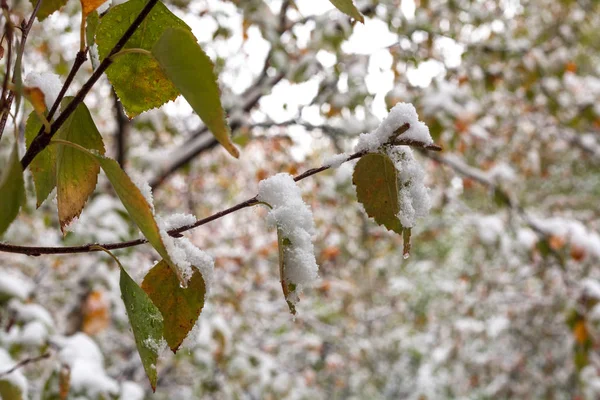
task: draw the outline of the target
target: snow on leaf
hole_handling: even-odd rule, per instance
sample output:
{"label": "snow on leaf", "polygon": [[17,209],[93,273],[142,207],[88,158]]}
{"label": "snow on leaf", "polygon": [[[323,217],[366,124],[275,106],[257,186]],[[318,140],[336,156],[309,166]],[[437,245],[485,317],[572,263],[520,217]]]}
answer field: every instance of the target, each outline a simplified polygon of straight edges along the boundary
{"label": "snow on leaf", "polygon": [[318,276],[318,268],[314,253],[314,248],[311,238],[315,229],[311,211],[303,201],[300,190],[294,181],[292,175],[281,173],[259,182],[258,200],[267,204],[271,207],[268,216],[268,222],[277,227],[279,250],[279,258],[281,281],[284,295],[292,313],[295,314],[295,305],[299,300],[298,296],[302,290],[302,286],[312,283]]}
{"label": "snow on leaf", "polygon": [[202,275],[198,269],[193,268],[192,276],[188,281],[188,288],[182,288],[175,274],[165,261],[161,260],[148,273],[141,284],[142,288],[161,312],[164,322],[164,337],[172,351],[175,353],[196,322],[204,306],[205,294],[205,283]]}
{"label": "snow on leaf", "polygon": [[[67,2],[67,0],[42,0],[40,8],[36,16],[39,21],[42,21],[50,15],[64,6]],[[32,6],[35,6],[37,0],[30,0]]]}

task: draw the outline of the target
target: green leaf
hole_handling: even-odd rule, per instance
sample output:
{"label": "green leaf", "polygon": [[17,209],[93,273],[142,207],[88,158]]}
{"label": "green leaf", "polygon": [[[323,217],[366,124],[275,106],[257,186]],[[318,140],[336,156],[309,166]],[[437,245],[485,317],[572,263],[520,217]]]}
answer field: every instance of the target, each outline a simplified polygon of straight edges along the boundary
{"label": "green leaf", "polygon": [[87,16],[86,21],[86,42],[87,46],[92,47],[95,42],[95,37],[98,26],[100,22],[99,16],[97,11],[93,11]]}
{"label": "green leaf", "polygon": [[[57,150],[55,146],[46,146],[33,160],[30,165],[30,169],[33,177],[38,207],[45,201],[56,185],[56,154]],[[25,128],[25,132],[26,146],[29,147],[42,127],[42,123],[34,110],[28,117]]]}
{"label": "green leaf", "polygon": [[178,268],[169,255],[160,234],[159,228],[154,217],[153,209],[136,185],[131,180],[115,160],[101,156],[96,155],[96,157],[118,196],[125,207],[129,215],[149,242],[160,255],[172,268],[181,283],[185,282]]}
{"label": "green leaf", "polygon": [[205,296],[205,283],[199,269],[193,268],[193,276],[189,279],[187,288],[181,288],[178,278],[166,262],[161,259],[148,273],[144,279],[141,286],[161,312],[164,320],[164,330],[163,335],[172,351],[175,353],[189,332],[193,327],[203,308]]}
{"label": "green leaf", "polygon": [[[39,10],[37,14],[37,20],[42,21],[50,15],[64,6],[67,2],[67,0],[43,0]],[[30,2],[34,8],[38,0],[30,0]]]}
{"label": "green leaf", "polygon": [[[165,75],[156,60],[147,55],[139,54],[126,54],[116,58],[106,72],[108,78],[120,99],[129,118],[173,100],[179,95],[179,91]],[[131,0],[112,8],[102,19],[96,33],[96,40],[98,47],[100,59],[104,59],[129,27],[135,18],[146,4],[147,0]],[[185,23],[173,14],[159,1],[125,45],[124,49],[132,48],[151,49],[166,29],[174,27],[186,30],[191,30]]]}
{"label": "green leaf", "polygon": [[[61,146],[57,149],[56,162],[56,178],[58,211],[60,227],[64,234],[64,229],[72,220],[80,215],[86,202],[96,186],[100,166],[86,154],[74,148],[67,146]],[[84,103],[80,103],[56,134],[57,138],[77,144],[87,149],[94,150],[103,155],[105,151],[102,138],[96,127],[89,111]],[[73,98],[68,96],[60,103],[63,110]]]}
{"label": "green leaf", "polygon": [[124,268],[120,264],[120,287],[127,314],[133,331],[137,348],[144,368],[154,392],[156,387],[157,377],[157,364],[160,348],[160,343],[162,339],[163,325],[163,319],[159,310],[148,296],[127,273]]}
{"label": "green leaf", "polygon": [[351,0],[330,0],[331,3],[339,10],[352,18],[356,19],[362,23],[364,23],[364,18],[360,12],[355,6]]}
{"label": "green leaf", "polygon": [[0,177],[0,236],[4,233],[18,214],[19,210],[25,199],[25,194],[23,174],[23,170],[19,158],[17,142],[15,142],[12,152],[8,161],[4,167]]}
{"label": "green leaf", "polygon": [[353,175],[353,183],[356,187],[357,197],[359,201],[364,207],[368,215],[376,221],[379,225],[383,225],[389,230],[393,230],[399,234],[403,234],[403,228],[397,215],[400,210],[398,195],[398,173],[393,163],[387,155],[376,153],[372,153],[364,156],[359,160],[355,167]]}
{"label": "green leaf", "polygon": [[284,297],[289,308],[291,314],[296,315],[296,310],[295,305],[298,300],[297,285],[290,283],[285,280],[285,254],[286,248],[291,246],[291,241],[283,235],[282,231],[278,226],[277,231],[278,239],[279,261],[280,282],[281,282]]}
{"label": "green leaf", "polygon": [[0,379],[0,399],[21,400],[25,400],[25,393],[23,393],[22,388],[9,376]]}
{"label": "green leaf", "polygon": [[225,116],[220,99],[220,92],[213,64],[209,58],[198,44],[192,33],[183,29],[178,28],[174,29],[167,29],[152,49],[152,53],[166,74],[180,91],[216,138],[230,154],[237,158],[239,156],[239,152],[230,139],[230,130],[225,120]]}

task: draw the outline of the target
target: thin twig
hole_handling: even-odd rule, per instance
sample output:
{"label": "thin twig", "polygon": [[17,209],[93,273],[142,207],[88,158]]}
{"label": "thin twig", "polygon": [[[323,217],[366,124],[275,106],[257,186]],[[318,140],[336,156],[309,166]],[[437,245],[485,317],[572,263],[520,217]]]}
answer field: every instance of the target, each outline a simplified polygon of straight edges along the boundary
{"label": "thin twig", "polygon": [[78,92],[75,97],[63,111],[52,125],[52,128],[49,134],[39,133],[36,137],[21,160],[22,168],[26,169],[37,154],[47,147],[54,135],[62,125],[75,110],[80,103],[82,103],[85,97],[100,77],[112,63],[111,57],[122,49],[158,1],[159,0],[149,0],[127,30],[104,59]]}
{"label": "thin twig", "polygon": [[[79,246],[56,247],[21,246],[4,243],[0,243],[0,252],[5,252],[23,254],[31,256],[39,256],[43,254],[63,254],[86,253],[98,251],[99,247],[109,250],[120,249],[137,246],[148,242],[145,238],[135,239],[130,241],[104,244],[91,243]],[[180,237],[182,233],[214,221],[239,210],[259,204],[257,196],[254,196],[226,209],[199,220],[192,224],[186,225],[166,232],[173,237]],[[294,177],[294,181],[300,181],[306,178],[324,171],[330,169],[332,165],[324,165],[320,167],[310,169]],[[342,162],[347,162],[361,157],[368,153],[368,150],[363,150],[350,155]],[[425,145],[421,143],[419,146],[412,146],[424,149],[431,148],[431,145]],[[432,149],[437,151],[437,147]]]}
{"label": "thin twig", "polygon": [[35,357],[27,358],[19,362],[13,366],[13,367],[6,371],[2,372],[0,372],[0,378],[2,378],[29,364],[43,360],[48,358],[52,355],[51,354],[50,352],[47,352],[43,354]]}
{"label": "thin twig", "polygon": [[[28,21],[22,29],[22,38],[20,46],[19,51],[20,56],[17,54],[17,59],[22,56],[24,52],[26,43],[28,36],[30,30],[36,17],[41,5],[42,0],[37,0],[36,4]],[[10,91],[5,101],[2,106],[2,117],[0,120],[0,140],[3,134],[6,123],[15,95],[14,91]],[[10,63],[7,58],[7,74],[10,67]],[[8,50],[10,55],[10,49],[11,43],[8,43],[9,48]],[[14,82],[14,77],[17,73],[13,73],[13,84]],[[2,101],[4,101],[4,92],[2,96]],[[10,21],[7,21],[7,24],[10,24]]]}

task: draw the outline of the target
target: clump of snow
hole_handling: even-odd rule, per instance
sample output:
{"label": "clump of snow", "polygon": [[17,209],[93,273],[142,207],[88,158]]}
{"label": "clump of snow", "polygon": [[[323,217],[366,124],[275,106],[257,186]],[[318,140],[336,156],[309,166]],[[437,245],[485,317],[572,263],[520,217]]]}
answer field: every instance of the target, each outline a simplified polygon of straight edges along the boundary
{"label": "clump of snow", "polygon": [[329,158],[324,162],[324,166],[326,166],[332,168],[337,168],[343,164],[347,159],[349,154],[345,153],[340,153],[342,154],[337,154]]}
{"label": "clump of snow", "polygon": [[498,215],[488,215],[486,216],[477,216],[474,221],[477,227],[479,237],[482,242],[487,245],[492,245],[498,242],[499,238],[502,236],[505,231],[505,225],[502,218]]}
{"label": "clump of snow", "polygon": [[163,225],[166,230],[178,229],[184,226],[194,224],[197,220],[195,216],[190,214],[180,213],[176,213],[163,218]]}
{"label": "clump of snow", "polygon": [[104,361],[102,353],[94,341],[84,333],[78,333],[72,336],[64,338],[57,338],[57,343],[61,349],[58,355],[60,361],[70,367],[70,383],[71,387],[74,392],[84,391],[94,398],[100,396],[115,396],[119,394],[119,386],[117,382],[106,374],[104,367]]}
{"label": "clump of snow", "polygon": [[421,121],[419,121],[416,110],[412,104],[406,103],[397,103],[390,111],[388,115],[374,131],[370,133],[364,133],[359,136],[359,140],[355,148],[355,152],[364,151],[373,152],[378,150],[382,146],[387,143],[397,130],[406,123],[410,125],[409,129],[398,137],[400,139],[412,140],[426,144],[432,144],[433,140],[430,135],[428,127]]}
{"label": "clump of snow", "polygon": [[28,297],[33,287],[33,283],[24,276],[20,276],[13,272],[1,269],[0,272],[0,299],[5,298],[16,298],[24,300]]}
{"label": "clump of snow", "polygon": [[164,220],[157,216],[157,222],[159,227],[161,238],[169,255],[180,271],[183,278],[186,282],[190,279],[193,274],[192,267],[195,267],[202,275],[205,283],[206,291],[207,296],[212,285],[214,272],[214,260],[208,254],[197,247],[188,239],[184,237],[180,238],[173,238],[166,232],[171,229],[179,223],[188,224],[193,220],[195,223],[195,217],[182,214],[176,214],[171,222]]}
{"label": "clump of snow", "polygon": [[132,179],[133,183],[137,186],[143,196],[149,205],[153,213],[155,212],[153,200],[152,190],[150,186],[146,180],[139,178],[135,178],[137,179]]}
{"label": "clump of snow", "polygon": [[[0,382],[8,382],[9,386],[17,387],[21,393],[23,399],[28,398],[28,384],[27,380],[23,374],[22,371],[17,369],[17,370],[9,374],[0,377]],[[14,367],[16,363],[13,360],[9,354],[5,349],[0,347],[0,373],[7,371]]]}
{"label": "clump of snow", "polygon": [[403,227],[410,228],[415,226],[416,219],[427,216],[431,207],[431,202],[429,194],[429,189],[425,186],[424,181],[425,173],[421,167],[414,158],[412,150],[408,147],[404,146],[397,146],[388,149],[387,154],[393,162],[398,172],[398,182],[399,192],[398,197],[400,205],[400,209],[398,216]]}
{"label": "clump of snow", "polygon": [[159,354],[169,346],[164,338],[162,338],[158,341],[152,338],[146,338],[143,342],[144,347],[145,347],[154,352],[158,354]]}
{"label": "clump of snow", "polygon": [[[285,267],[283,279],[288,283],[299,285],[305,285],[314,281],[318,276],[318,268],[314,253],[314,248],[311,238],[314,233],[315,229],[312,213],[302,198],[300,189],[290,174],[281,173],[260,182],[257,199],[268,204],[272,207],[268,215],[268,224],[277,226],[283,236],[290,241],[290,245],[284,247],[284,263]],[[296,291],[300,292],[301,288]]]}
{"label": "clump of snow", "polygon": [[51,73],[40,73],[32,72],[27,75],[24,81],[25,86],[30,87],[36,87],[43,91],[45,103],[47,108],[50,109],[57,98],[60,91],[63,85],[60,80],[58,75]]}
{"label": "clump of snow", "polygon": [[582,286],[587,296],[600,300],[600,282],[591,278],[587,278],[582,281]]}
{"label": "clump of snow", "polygon": [[121,393],[119,399],[122,400],[143,400],[145,396],[145,392],[143,388],[135,382],[129,381],[124,381],[121,386]]}

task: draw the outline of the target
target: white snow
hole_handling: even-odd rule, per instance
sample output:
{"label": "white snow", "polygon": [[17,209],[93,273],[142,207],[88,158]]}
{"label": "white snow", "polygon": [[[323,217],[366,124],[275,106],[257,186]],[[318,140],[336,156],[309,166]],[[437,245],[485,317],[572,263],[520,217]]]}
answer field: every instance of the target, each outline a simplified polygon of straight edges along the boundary
{"label": "white snow", "polygon": [[173,238],[167,232],[168,229],[172,229],[180,223],[187,224],[191,222],[193,217],[195,223],[195,217],[182,214],[176,214],[171,222],[166,221],[159,217],[156,217],[160,232],[161,238],[172,261],[176,264],[180,271],[182,276],[186,282],[190,279],[193,273],[192,266],[200,271],[204,279],[207,296],[212,285],[214,272],[214,261],[211,256],[197,247],[188,239],[184,237],[180,238]]}
{"label": "white snow", "polygon": [[582,286],[587,296],[591,297],[592,298],[600,300],[600,282],[591,278],[587,278],[582,281]]}
{"label": "white snow", "polygon": [[[21,370],[17,369],[17,370],[7,375],[0,377],[0,382],[8,382],[9,385],[18,387],[22,395],[23,400],[24,399],[28,398],[28,384],[27,380],[23,374]],[[0,347],[0,373],[4,373],[5,371],[9,370],[14,367],[16,363],[13,360],[9,354],[5,349]]]}
{"label": "white snow", "polygon": [[[318,276],[318,268],[314,253],[314,248],[311,238],[315,231],[312,213],[302,198],[300,189],[290,174],[281,173],[259,182],[258,200],[269,204],[272,208],[268,214],[268,224],[277,226],[283,236],[292,243],[284,248],[284,280],[289,283],[297,285],[305,285],[314,281]],[[301,292],[301,287],[296,290]]]}
{"label": "white snow", "polygon": [[51,108],[59,93],[63,85],[59,78],[59,76],[53,73],[40,73],[32,72],[27,75],[24,81],[25,86],[30,87],[38,87],[43,93],[46,106],[49,110]]}
{"label": "white snow", "polygon": [[129,381],[124,381],[121,386],[121,393],[119,399],[122,400],[143,400],[145,396],[145,392],[143,388],[135,382]]}
{"label": "white snow", "polygon": [[0,298],[5,297],[11,298],[15,297],[24,300],[28,297],[33,287],[33,284],[23,276],[23,277],[17,275],[16,273],[2,269],[0,272]]}
{"label": "white snow", "polygon": [[337,168],[343,164],[347,159],[349,154],[345,153],[340,153],[342,154],[337,154],[333,156],[332,156],[326,160],[325,161],[323,165],[332,168]]}
{"label": "white snow", "polygon": [[138,177],[139,178],[132,178],[132,182],[136,185],[145,199],[149,205],[153,213],[155,212],[153,200],[152,190],[150,186],[147,181],[143,179]]}
{"label": "white snow", "polygon": [[197,220],[195,216],[190,214],[180,213],[176,213],[163,218],[164,227],[167,231],[180,228],[184,226],[194,224]]}
{"label": "white snow", "polygon": [[[99,54],[98,50],[98,46],[95,42],[93,45],[89,47],[90,60],[93,68],[94,70],[97,69],[100,64]],[[109,3],[104,3],[107,4]]]}
{"label": "white snow", "polygon": [[387,154],[394,163],[398,173],[398,183],[399,191],[398,198],[400,205],[400,209],[398,216],[403,227],[409,228],[415,225],[416,219],[427,216],[431,207],[431,202],[429,194],[429,189],[425,186],[424,181],[425,173],[421,167],[414,158],[412,150],[406,146],[396,146],[388,149]]}
{"label": "white snow", "polygon": [[407,123],[410,125],[409,129],[398,137],[400,139],[412,140],[426,144],[432,144],[433,140],[430,135],[428,127],[421,121],[419,121],[416,110],[412,104],[406,103],[397,103],[390,111],[387,117],[381,123],[377,129],[370,133],[364,133],[359,136],[359,141],[355,147],[355,152],[363,151],[374,152],[381,148],[393,135],[401,126]]}
{"label": "white snow", "polygon": [[61,348],[58,357],[60,361],[68,365],[71,371],[70,380],[71,387],[74,392],[81,391],[85,391],[92,397],[96,397],[100,395],[107,396],[118,395],[119,391],[119,387],[118,383],[107,375],[104,369],[104,361],[102,353],[94,341],[84,333],[78,333],[69,337],[55,339]]}

